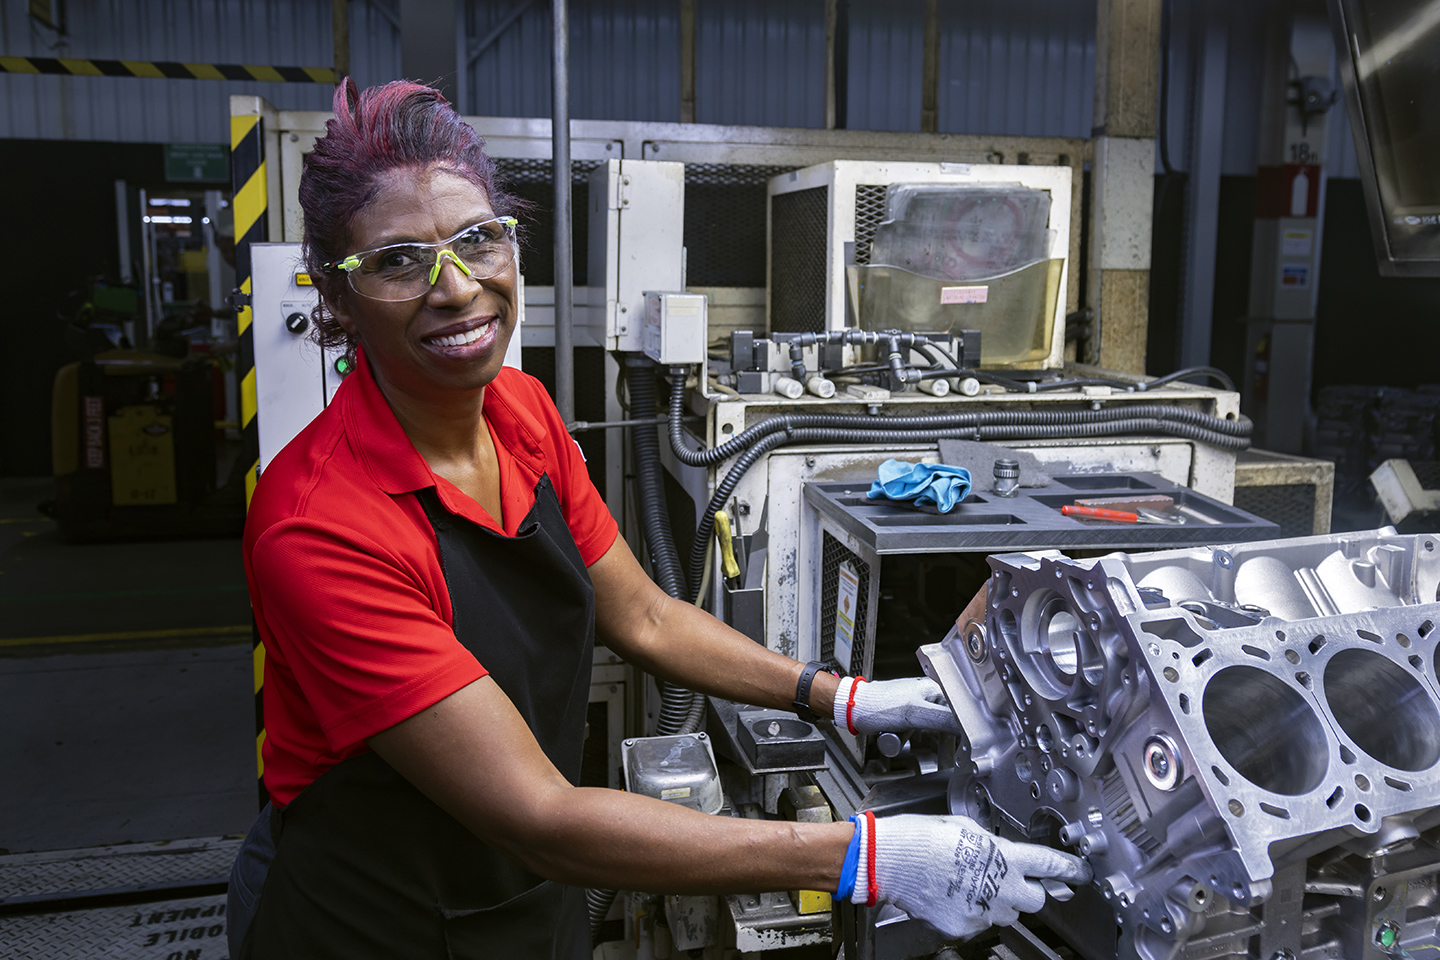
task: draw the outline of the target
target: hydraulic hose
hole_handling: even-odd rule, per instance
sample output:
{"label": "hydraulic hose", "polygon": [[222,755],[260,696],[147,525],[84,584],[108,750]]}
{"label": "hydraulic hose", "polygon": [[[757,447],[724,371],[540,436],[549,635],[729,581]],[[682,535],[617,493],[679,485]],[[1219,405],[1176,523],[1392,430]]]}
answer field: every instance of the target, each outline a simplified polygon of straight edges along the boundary
{"label": "hydraulic hose", "polygon": [[707,450],[693,450],[685,446],[683,435],[683,397],[672,393],[669,411],[670,442],[673,452],[682,463],[693,466],[713,466],[740,454],[763,438],[777,432],[811,428],[879,430],[1032,425],[1074,425],[1121,420],[1144,419],[1188,424],[1208,432],[1234,437],[1249,437],[1254,425],[1247,419],[1227,420],[1186,408],[1157,404],[1118,404],[1099,410],[1084,409],[963,412],[906,416],[878,416],[847,414],[787,414],[769,418],[754,425],[720,446]]}
{"label": "hydraulic hose", "polygon": [[586,890],[586,898],[589,923],[592,939],[596,937],[599,929],[610,909],[617,895],[617,891],[608,889],[591,888]]}
{"label": "hydraulic hose", "polygon": [[[637,424],[630,427],[632,449],[634,453],[642,532],[657,582],[670,597],[685,600],[685,580],[669,521],[665,498],[657,428],[656,424]],[[703,718],[704,700],[702,696],[664,681],[657,681],[661,691],[661,705],[657,731],[660,735],[695,732]],[[633,356],[626,359],[627,380],[632,412],[638,411],[638,419],[651,416],[656,407],[655,371],[653,362],[642,356]],[[614,889],[592,888],[586,890],[587,912],[592,939],[596,936],[617,895]],[[683,393],[683,378],[672,391],[677,397]]]}
{"label": "hydraulic hose", "polygon": [[[636,425],[631,428],[631,440],[634,456],[643,536],[658,583],[669,596],[684,599],[683,576],[666,507],[658,437],[654,426]],[[643,356],[626,358],[627,382],[633,411],[639,411],[638,417],[649,417],[657,404],[653,362]]]}
{"label": "hydraulic hose", "polygon": [[[665,498],[657,427],[650,425],[631,427],[631,439],[634,455],[642,530],[657,582],[669,596],[688,603],[698,587],[688,589],[669,521]],[[658,681],[661,691],[661,707],[656,732],[662,736],[693,732],[699,726],[690,722],[696,712],[697,694],[664,681]],[[656,408],[655,366],[646,356],[627,357],[627,379],[632,411],[646,417]],[[683,395],[683,379],[672,389],[672,396]],[[702,575],[697,565],[696,576]]]}

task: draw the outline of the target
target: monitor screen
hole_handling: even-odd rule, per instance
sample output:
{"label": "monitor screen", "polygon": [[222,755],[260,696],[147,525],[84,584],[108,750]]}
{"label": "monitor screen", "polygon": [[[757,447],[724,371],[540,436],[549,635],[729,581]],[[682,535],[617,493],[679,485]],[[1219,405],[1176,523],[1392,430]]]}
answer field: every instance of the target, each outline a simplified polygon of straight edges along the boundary
{"label": "monitor screen", "polygon": [[1440,117],[1440,0],[1331,0],[1332,21],[1341,50],[1349,112],[1363,174],[1382,273],[1397,275],[1440,275]]}

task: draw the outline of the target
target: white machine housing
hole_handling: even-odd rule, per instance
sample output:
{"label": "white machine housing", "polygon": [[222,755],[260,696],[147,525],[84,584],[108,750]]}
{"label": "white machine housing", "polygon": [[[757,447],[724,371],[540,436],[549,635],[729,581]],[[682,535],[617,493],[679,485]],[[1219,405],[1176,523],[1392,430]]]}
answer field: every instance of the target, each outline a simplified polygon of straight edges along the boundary
{"label": "white machine housing", "polygon": [[1038,369],[1058,369],[1064,365],[1066,297],[1072,265],[1070,257],[1072,169],[1068,166],[837,160],[778,175],[768,182],[766,318],[774,333],[773,294],[776,283],[796,282],[799,277],[775,277],[775,197],[813,188],[826,189],[824,232],[804,237],[804,245],[824,246],[824,331],[844,330],[847,326],[846,285],[847,246],[852,257],[858,234],[867,229],[870,234],[885,215],[885,199],[882,191],[877,200],[861,196],[861,188],[902,184],[1016,184],[1050,192],[1051,257],[1064,260],[1059,286],[1063,294],[1057,298],[1049,353],[1040,364],[1025,364]]}
{"label": "white machine housing", "polygon": [[685,278],[683,238],[684,206],[684,163],[637,160],[605,160],[589,176],[589,282],[592,305],[599,299],[596,295],[603,289],[604,347],[611,351],[639,352],[644,349],[645,291],[683,291]]}

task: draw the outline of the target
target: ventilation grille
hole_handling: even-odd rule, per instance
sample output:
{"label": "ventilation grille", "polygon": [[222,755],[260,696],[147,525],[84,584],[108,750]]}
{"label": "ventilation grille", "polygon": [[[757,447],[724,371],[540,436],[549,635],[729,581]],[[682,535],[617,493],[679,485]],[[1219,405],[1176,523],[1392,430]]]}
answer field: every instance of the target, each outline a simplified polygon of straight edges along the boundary
{"label": "ventilation grille", "polygon": [[826,278],[826,233],[828,213],[828,187],[820,186],[774,195],[771,200],[770,277],[770,331],[787,333],[822,332],[825,328]]}
{"label": "ventilation grille", "polygon": [[[518,231],[521,250],[520,263],[527,286],[551,286],[554,282],[554,224],[553,163],[547,159],[523,159],[497,158],[495,162],[500,183],[527,207],[518,214],[521,224]],[[599,165],[600,161],[572,161],[572,241],[574,282],[576,286],[588,286],[588,174]]]}
{"label": "ventilation grille", "polygon": [[[526,184],[553,184],[553,161],[546,159],[495,158],[496,171],[505,185]],[[589,173],[599,166],[602,161],[571,160],[572,183],[587,184]]]}
{"label": "ventilation grille", "polygon": [[[871,641],[868,615],[869,591],[871,571],[868,564],[827,532],[822,531],[822,552],[820,606],[820,658],[829,668],[852,676],[866,674],[869,661]],[[843,563],[850,563],[858,579],[857,601],[854,616],[854,632],[850,662],[842,664],[837,660],[835,650],[835,634],[839,596],[840,568]]]}
{"label": "ventilation grille", "polygon": [[885,219],[887,185],[856,185],[855,200],[855,264],[869,265],[871,248],[878,224]]}
{"label": "ventilation grille", "polygon": [[795,168],[763,165],[689,163],[685,167],[685,208],[684,241],[687,253],[687,285],[693,287],[765,287],[766,185],[770,178]]}
{"label": "ventilation grille", "polygon": [[1236,486],[1234,490],[1234,506],[1275,523],[1281,527],[1280,537],[1311,536],[1315,531],[1316,487],[1312,484],[1277,484],[1279,485]]}
{"label": "ventilation grille", "polygon": [[688,163],[685,166],[685,181],[688,190],[692,185],[715,186],[756,186],[765,187],[769,180],[778,175],[789,172],[798,168],[787,166],[732,164]]}

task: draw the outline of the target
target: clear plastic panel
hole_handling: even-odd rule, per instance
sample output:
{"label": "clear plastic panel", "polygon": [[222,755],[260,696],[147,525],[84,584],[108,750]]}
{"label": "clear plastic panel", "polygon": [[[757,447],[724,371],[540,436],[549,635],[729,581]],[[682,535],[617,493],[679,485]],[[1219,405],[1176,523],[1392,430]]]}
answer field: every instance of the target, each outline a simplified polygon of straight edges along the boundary
{"label": "clear plastic panel", "polygon": [[967,280],[997,276],[1052,256],[1054,234],[1049,228],[1051,201],[1050,192],[1014,184],[893,184],[887,191],[887,220],[877,225],[868,264],[898,267],[919,275],[944,280]]}
{"label": "clear plastic panel", "polygon": [[981,363],[985,366],[1039,366],[1049,357],[1064,260],[1059,258],[1039,260],[998,276],[977,277],[964,281],[940,280],[890,265],[847,267],[851,306],[858,306],[858,327],[867,330],[889,330],[956,333],[965,329],[981,331]]}

